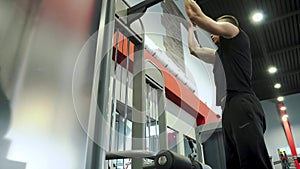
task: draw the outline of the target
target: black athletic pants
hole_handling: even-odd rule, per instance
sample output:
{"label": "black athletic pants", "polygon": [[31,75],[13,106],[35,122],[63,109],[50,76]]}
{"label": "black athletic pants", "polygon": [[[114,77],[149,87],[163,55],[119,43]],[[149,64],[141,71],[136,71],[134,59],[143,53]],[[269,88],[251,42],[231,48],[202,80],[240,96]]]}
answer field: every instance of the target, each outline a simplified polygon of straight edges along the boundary
{"label": "black athletic pants", "polygon": [[251,94],[241,93],[243,94],[236,94],[232,96],[228,96],[226,102],[222,120],[224,141],[225,146],[226,163],[227,169],[272,169],[272,167],[266,147],[263,135],[266,129],[266,124],[263,110],[261,106],[257,97]]}

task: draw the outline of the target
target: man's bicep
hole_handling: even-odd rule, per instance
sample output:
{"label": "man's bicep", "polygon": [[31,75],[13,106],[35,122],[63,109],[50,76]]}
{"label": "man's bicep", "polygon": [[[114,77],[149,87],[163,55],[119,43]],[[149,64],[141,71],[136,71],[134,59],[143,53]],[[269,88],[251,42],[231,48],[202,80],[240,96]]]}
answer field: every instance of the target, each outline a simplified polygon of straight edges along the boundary
{"label": "man's bicep", "polygon": [[232,24],[228,22],[217,22],[206,16],[204,17],[197,17],[197,16],[193,18],[193,22],[206,31],[212,34],[222,36],[226,38],[232,38],[236,36],[239,32],[239,29],[235,26]]}
{"label": "man's bicep", "polygon": [[232,24],[228,22],[216,22],[217,26],[218,24],[219,34],[217,35],[223,36],[225,38],[230,38],[228,39],[235,37],[239,32],[239,28]]}

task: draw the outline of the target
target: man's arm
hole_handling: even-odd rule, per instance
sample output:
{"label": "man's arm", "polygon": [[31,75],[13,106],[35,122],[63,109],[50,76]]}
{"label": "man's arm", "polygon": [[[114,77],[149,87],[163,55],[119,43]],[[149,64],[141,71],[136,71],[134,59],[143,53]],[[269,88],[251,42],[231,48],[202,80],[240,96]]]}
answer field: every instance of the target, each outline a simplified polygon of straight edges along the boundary
{"label": "man's arm", "polygon": [[210,48],[200,47],[199,43],[198,42],[195,37],[194,31],[194,27],[193,27],[192,23],[189,24],[188,37],[188,46],[191,54],[203,61],[210,64],[214,64],[215,62],[216,54],[215,56],[216,50]]}
{"label": "man's arm", "polygon": [[232,24],[228,22],[217,22],[207,16],[203,13],[201,9],[194,0],[184,0],[185,2],[185,9],[188,16],[192,22],[196,24],[201,28],[212,34],[217,35],[219,35],[229,39],[234,37],[239,33],[239,29],[235,26]]}

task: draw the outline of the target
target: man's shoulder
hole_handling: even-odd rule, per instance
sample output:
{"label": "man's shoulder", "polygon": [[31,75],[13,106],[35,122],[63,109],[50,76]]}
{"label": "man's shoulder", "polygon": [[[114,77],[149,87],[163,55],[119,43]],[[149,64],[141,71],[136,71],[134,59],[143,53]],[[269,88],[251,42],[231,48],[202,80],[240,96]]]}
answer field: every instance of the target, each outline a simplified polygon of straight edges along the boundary
{"label": "man's shoulder", "polygon": [[240,33],[238,34],[242,34],[248,38],[249,38],[248,34],[242,29],[240,27]]}

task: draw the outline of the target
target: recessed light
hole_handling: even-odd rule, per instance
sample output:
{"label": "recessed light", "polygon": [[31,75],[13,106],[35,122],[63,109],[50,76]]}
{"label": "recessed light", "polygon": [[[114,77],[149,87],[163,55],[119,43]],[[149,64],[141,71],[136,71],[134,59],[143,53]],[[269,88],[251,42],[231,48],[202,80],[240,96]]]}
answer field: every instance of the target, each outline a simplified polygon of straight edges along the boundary
{"label": "recessed light", "polygon": [[284,101],[284,97],[280,96],[277,98],[277,101],[281,102]]}
{"label": "recessed light", "polygon": [[281,108],[280,106],[280,110],[285,111],[286,109],[285,105],[284,107],[283,105]]}
{"label": "recessed light", "polygon": [[281,88],[281,84],[280,83],[276,83],[274,86],[274,88],[278,89]]}
{"label": "recessed light", "polygon": [[269,73],[273,74],[277,72],[277,68],[275,67],[271,67],[268,69]]}
{"label": "recessed light", "polygon": [[263,14],[261,12],[257,12],[252,15],[252,19],[254,22],[258,22],[262,21],[263,17]]}
{"label": "recessed light", "polygon": [[289,115],[285,114],[282,116],[282,121],[286,122],[288,120],[288,116]]}

